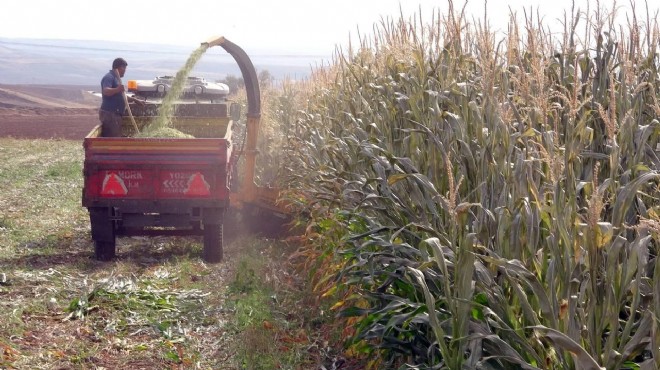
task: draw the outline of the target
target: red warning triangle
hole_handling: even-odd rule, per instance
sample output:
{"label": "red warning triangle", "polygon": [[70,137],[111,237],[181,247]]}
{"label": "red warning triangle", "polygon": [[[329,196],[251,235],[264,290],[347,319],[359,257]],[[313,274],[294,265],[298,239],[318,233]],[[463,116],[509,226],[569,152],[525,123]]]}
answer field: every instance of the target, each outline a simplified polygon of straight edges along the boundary
{"label": "red warning triangle", "polygon": [[128,191],[123,181],[120,176],[113,172],[108,172],[103,181],[101,195],[105,196],[116,195],[126,195]]}
{"label": "red warning triangle", "polygon": [[184,194],[190,196],[206,196],[210,195],[210,186],[205,180],[201,173],[197,172],[191,176],[188,182],[187,187],[184,191]]}

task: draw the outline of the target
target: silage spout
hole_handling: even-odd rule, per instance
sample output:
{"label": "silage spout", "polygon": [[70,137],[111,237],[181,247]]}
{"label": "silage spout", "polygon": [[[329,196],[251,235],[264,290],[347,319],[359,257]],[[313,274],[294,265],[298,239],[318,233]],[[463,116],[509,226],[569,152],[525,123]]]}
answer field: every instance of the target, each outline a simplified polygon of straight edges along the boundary
{"label": "silage spout", "polygon": [[209,48],[215,46],[221,45],[225,42],[225,38],[222,36],[216,36],[211,38],[206,41],[201,43],[202,46],[206,46]]}
{"label": "silage spout", "polygon": [[261,113],[261,105],[259,81],[253,63],[243,49],[229,40],[221,36],[215,36],[200,44],[204,47],[220,46],[234,58],[240,69],[245,85],[247,100],[247,111],[245,144],[242,153],[245,157],[242,180],[240,190],[232,195],[232,204],[240,207],[241,204],[246,203],[257,206],[262,209],[281,211],[275,204],[279,190],[270,188],[257,186],[254,180],[255,176],[256,158],[258,152],[257,145]]}

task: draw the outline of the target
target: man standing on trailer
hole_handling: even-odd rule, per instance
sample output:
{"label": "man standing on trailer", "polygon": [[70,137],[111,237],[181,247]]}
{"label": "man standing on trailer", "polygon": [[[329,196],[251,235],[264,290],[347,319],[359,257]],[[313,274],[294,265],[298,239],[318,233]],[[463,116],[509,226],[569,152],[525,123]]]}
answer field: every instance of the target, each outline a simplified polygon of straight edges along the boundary
{"label": "man standing on trailer", "polygon": [[[126,104],[124,98],[125,86],[120,82],[126,71],[127,63],[123,58],[116,58],[113,62],[111,70],[103,76],[101,81],[102,103],[99,112],[99,119],[102,125],[101,137],[121,137],[122,116],[126,108]],[[144,102],[140,100],[130,97],[127,99],[144,106]]]}

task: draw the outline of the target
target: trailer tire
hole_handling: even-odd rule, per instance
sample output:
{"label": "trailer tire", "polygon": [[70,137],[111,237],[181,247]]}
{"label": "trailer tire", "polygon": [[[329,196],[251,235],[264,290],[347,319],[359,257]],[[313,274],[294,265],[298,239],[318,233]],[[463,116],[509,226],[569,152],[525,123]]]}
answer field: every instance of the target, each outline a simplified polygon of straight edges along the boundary
{"label": "trailer tire", "polygon": [[203,258],[206,262],[213,263],[221,262],[223,258],[223,223],[218,224],[204,224],[204,232],[203,236],[204,242]]}
{"label": "trailer tire", "polygon": [[116,245],[115,241],[100,241],[96,240],[95,243],[95,256],[97,260],[102,261],[109,261],[115,258],[116,254]]}
{"label": "trailer tire", "polygon": [[108,261],[113,259],[116,254],[116,239],[114,222],[110,217],[110,209],[101,207],[102,208],[90,207],[89,209],[91,228],[95,249],[95,258],[100,261]]}

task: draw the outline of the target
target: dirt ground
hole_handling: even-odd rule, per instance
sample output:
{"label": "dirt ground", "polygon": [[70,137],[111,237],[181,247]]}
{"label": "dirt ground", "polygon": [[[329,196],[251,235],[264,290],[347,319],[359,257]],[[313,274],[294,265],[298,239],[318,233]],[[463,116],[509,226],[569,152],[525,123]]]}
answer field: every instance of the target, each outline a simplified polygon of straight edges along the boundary
{"label": "dirt ground", "polygon": [[84,138],[99,121],[95,110],[91,109],[73,114],[69,112],[52,112],[48,114],[12,115],[4,114],[0,108],[0,137],[10,137],[24,139],[50,138],[75,140]]}
{"label": "dirt ground", "polygon": [[75,140],[84,138],[99,122],[97,111],[100,102],[99,98],[79,87],[57,86],[0,85],[0,137],[9,137],[25,139],[49,138]]}

